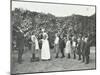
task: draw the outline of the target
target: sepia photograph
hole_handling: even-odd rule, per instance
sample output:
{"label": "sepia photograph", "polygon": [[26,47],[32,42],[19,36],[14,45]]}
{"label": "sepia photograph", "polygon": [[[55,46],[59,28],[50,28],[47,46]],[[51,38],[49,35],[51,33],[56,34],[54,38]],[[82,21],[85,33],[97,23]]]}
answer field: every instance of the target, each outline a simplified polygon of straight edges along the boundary
{"label": "sepia photograph", "polygon": [[10,27],[11,31],[11,74],[26,74],[43,73],[56,72],[73,71],[92,70],[96,70],[96,6],[94,5],[88,5],[74,4],[60,3],[46,2],[32,1],[16,0],[12,0],[11,3],[10,13],[11,15],[11,23]]}

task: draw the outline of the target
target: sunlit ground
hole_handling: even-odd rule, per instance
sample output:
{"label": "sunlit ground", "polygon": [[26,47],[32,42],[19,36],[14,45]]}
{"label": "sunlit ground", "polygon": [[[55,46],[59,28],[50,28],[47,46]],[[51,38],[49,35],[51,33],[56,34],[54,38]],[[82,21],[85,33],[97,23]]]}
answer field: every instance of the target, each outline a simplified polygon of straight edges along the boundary
{"label": "sunlit ground", "polygon": [[[52,56],[50,61],[40,61],[42,60],[34,62],[30,62],[31,55],[31,51],[27,50],[23,55],[23,60],[22,64],[18,64],[17,61],[17,52],[15,51],[12,55],[13,63],[14,63],[12,67],[12,73],[30,73],[39,72],[43,72],[58,71],[63,71],[67,70],[65,71],[72,70],[79,70],[90,69],[94,69],[96,68],[95,63],[95,47],[91,47],[90,50],[91,48],[90,53],[91,51],[90,56],[90,63],[88,64],[82,63],[82,59],[81,61],[78,61],[78,55],[76,59],[73,59],[73,55],[72,54],[70,59],[66,58],[68,57],[62,58],[60,58],[61,56],[61,54],[59,54],[59,58],[56,58],[55,57],[55,51],[53,50],[51,50],[51,56]],[[40,56],[40,51],[38,52],[36,52],[36,56],[39,56],[40,58],[39,54]]]}

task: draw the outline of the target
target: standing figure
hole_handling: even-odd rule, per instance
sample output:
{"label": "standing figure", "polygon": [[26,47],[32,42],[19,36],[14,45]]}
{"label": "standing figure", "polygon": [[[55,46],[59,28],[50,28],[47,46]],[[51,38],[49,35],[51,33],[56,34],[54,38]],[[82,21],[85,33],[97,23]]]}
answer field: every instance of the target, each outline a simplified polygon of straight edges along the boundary
{"label": "standing figure", "polygon": [[80,47],[82,58],[83,56],[83,61],[82,62],[86,61],[84,59],[86,58],[84,57],[85,51],[85,45],[86,45],[85,41],[85,37],[84,35],[81,39],[80,43]]}
{"label": "standing figure", "polygon": [[42,45],[41,39],[43,39],[43,33],[40,33],[38,38],[39,42],[39,48],[41,51]]}
{"label": "standing figure", "polygon": [[84,42],[85,42],[84,51],[84,60],[86,60],[85,64],[88,64],[89,62],[90,49],[91,40],[90,42],[88,38],[89,37],[85,37]]}
{"label": "standing figure", "polygon": [[24,34],[22,30],[19,30],[17,37],[17,41],[15,42],[17,42],[18,52],[18,63],[21,64],[22,62],[22,57],[24,49]]}
{"label": "standing figure", "polygon": [[81,60],[81,45],[82,37],[79,37],[77,40],[77,53],[79,57],[78,60]]}
{"label": "standing figure", "polygon": [[68,55],[68,58],[70,58],[71,50],[71,39],[68,37],[66,40],[65,53],[66,54]]}
{"label": "standing figure", "polygon": [[41,55],[41,59],[44,60],[50,60],[50,48],[48,38],[48,34],[44,32],[43,35],[42,44]]}
{"label": "standing figure", "polygon": [[38,41],[35,35],[34,34],[31,36],[32,44],[31,46],[32,54],[31,62],[36,61],[36,55],[35,57],[36,53],[35,55],[37,49],[38,51],[39,48]]}
{"label": "standing figure", "polygon": [[76,58],[76,48],[77,42],[74,36],[72,39],[72,50],[74,57],[75,60]]}
{"label": "standing figure", "polygon": [[39,45],[38,40],[36,35],[35,37],[35,50],[39,50]]}
{"label": "standing figure", "polygon": [[55,34],[55,38],[56,37],[54,42],[56,53],[56,57],[54,58],[58,58],[59,48],[59,39],[58,34]]}
{"label": "standing figure", "polygon": [[61,58],[65,57],[64,53],[65,43],[63,36],[62,34],[59,39],[59,48],[61,52],[62,56]]}

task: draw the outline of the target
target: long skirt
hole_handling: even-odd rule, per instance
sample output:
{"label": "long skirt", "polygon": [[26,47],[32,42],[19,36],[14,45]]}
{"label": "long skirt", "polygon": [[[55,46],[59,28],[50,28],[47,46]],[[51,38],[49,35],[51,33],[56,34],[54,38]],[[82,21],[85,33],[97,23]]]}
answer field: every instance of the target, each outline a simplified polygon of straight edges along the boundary
{"label": "long skirt", "polygon": [[42,60],[46,60],[50,59],[50,49],[48,40],[43,40],[43,42],[41,52],[41,58]]}

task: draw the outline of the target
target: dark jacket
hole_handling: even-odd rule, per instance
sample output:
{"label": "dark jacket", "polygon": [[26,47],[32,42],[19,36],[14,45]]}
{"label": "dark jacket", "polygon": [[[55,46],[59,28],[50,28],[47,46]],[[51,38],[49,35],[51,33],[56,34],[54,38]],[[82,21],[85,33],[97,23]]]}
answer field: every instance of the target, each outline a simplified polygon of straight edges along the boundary
{"label": "dark jacket", "polygon": [[[43,39],[43,35],[41,33],[38,38],[38,40],[39,40]],[[42,42],[40,40],[39,45],[40,50],[42,47]]]}
{"label": "dark jacket", "polygon": [[17,46],[19,49],[23,49],[24,47],[24,35],[20,32],[18,32],[17,35],[17,39],[16,43],[17,41]]}
{"label": "dark jacket", "polygon": [[82,50],[83,43],[81,39],[78,43],[77,41],[77,54],[81,54]]}
{"label": "dark jacket", "polygon": [[64,39],[59,38],[59,47],[61,50],[65,48],[65,44]]}
{"label": "dark jacket", "polygon": [[81,41],[81,49],[82,55],[85,55],[85,47],[86,43],[83,41]]}
{"label": "dark jacket", "polygon": [[89,55],[90,53],[90,43],[89,40],[86,44],[85,42],[85,55]]}

